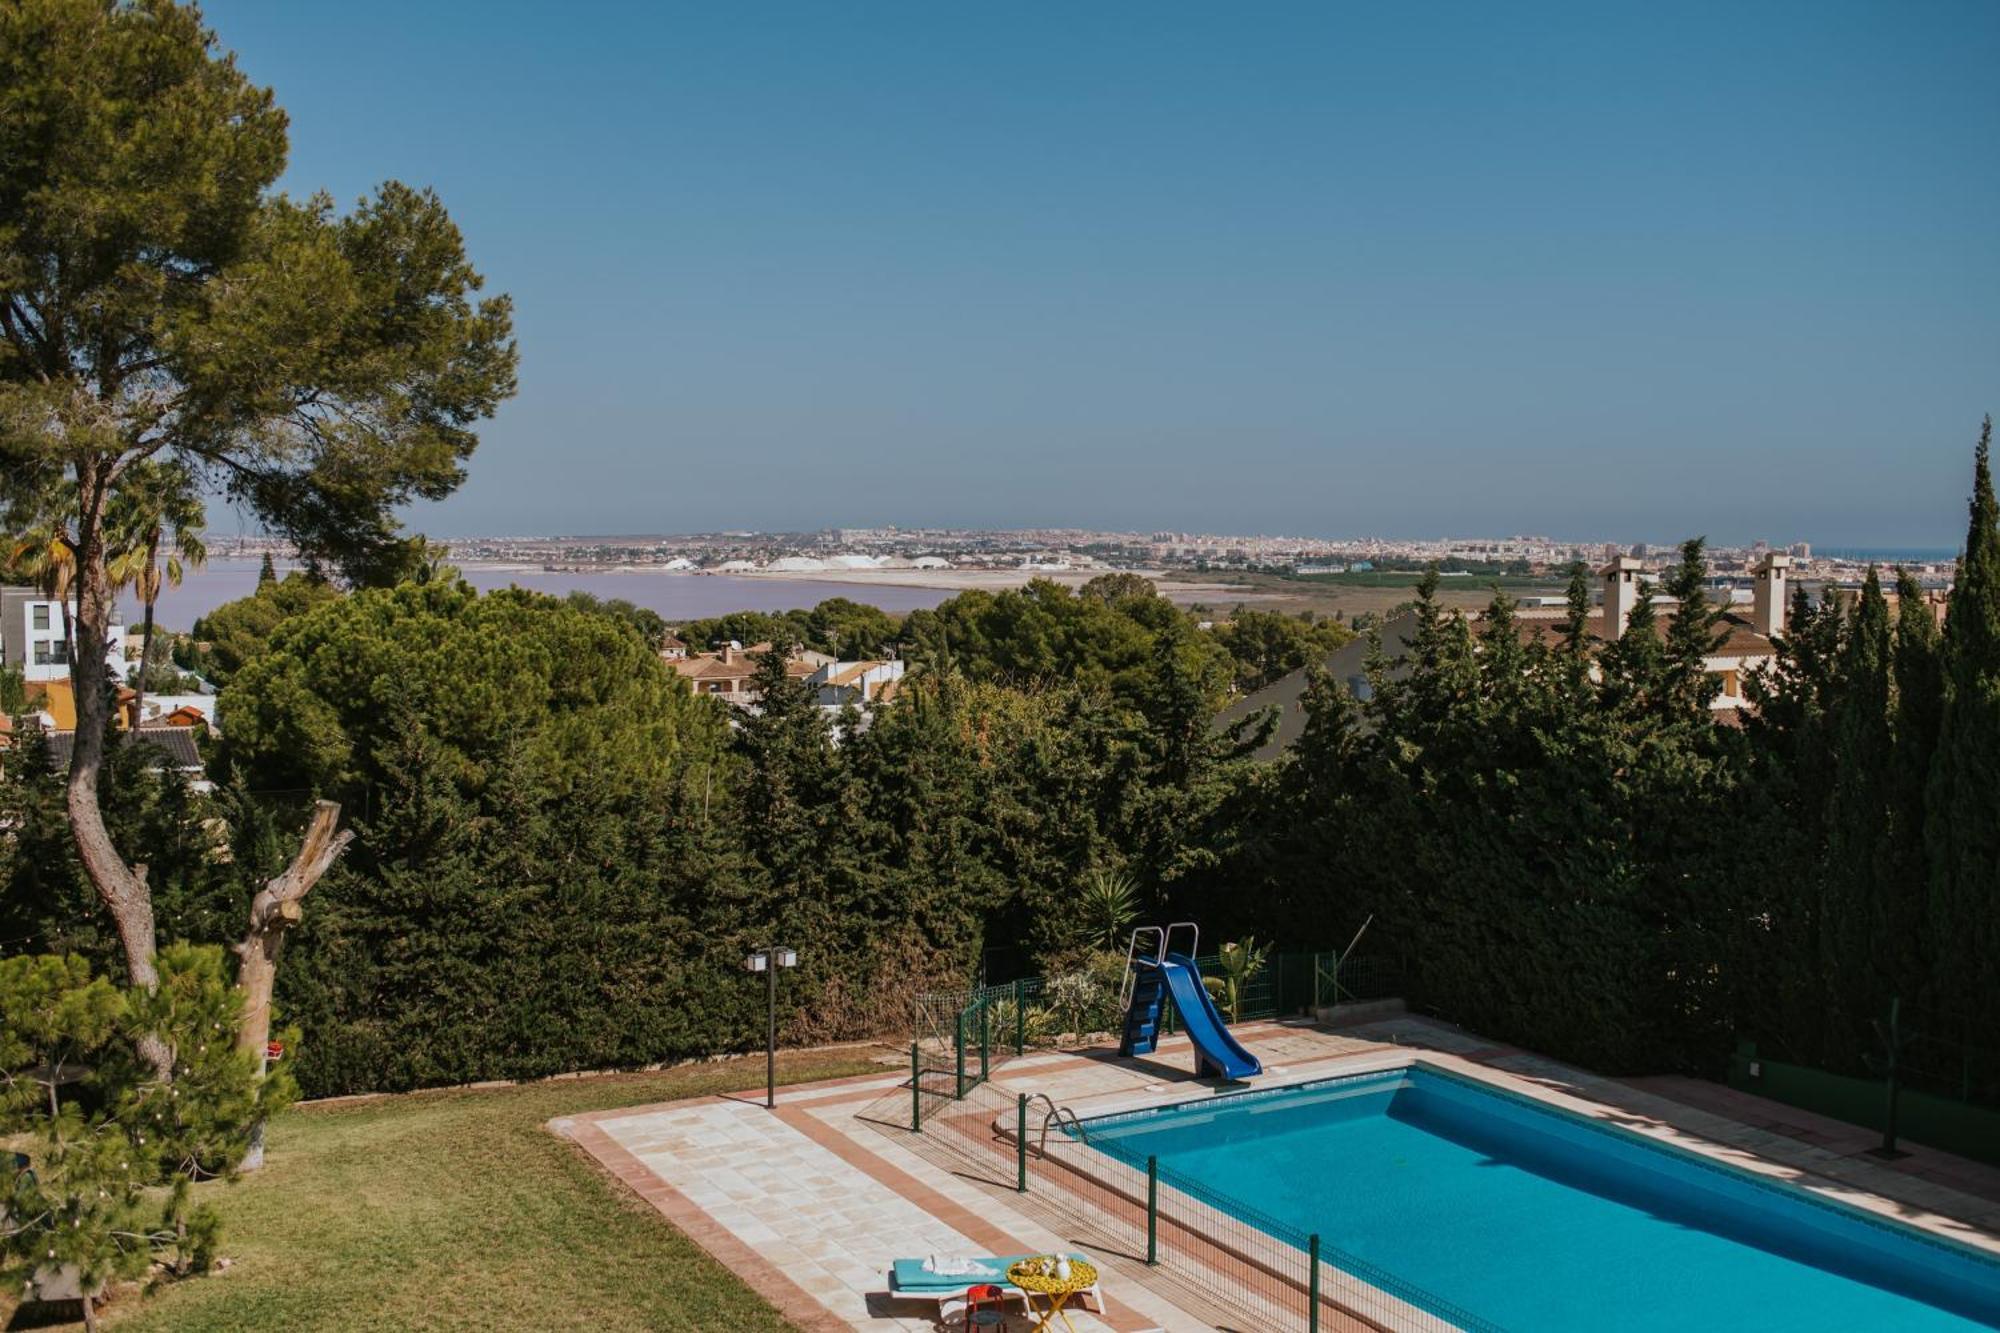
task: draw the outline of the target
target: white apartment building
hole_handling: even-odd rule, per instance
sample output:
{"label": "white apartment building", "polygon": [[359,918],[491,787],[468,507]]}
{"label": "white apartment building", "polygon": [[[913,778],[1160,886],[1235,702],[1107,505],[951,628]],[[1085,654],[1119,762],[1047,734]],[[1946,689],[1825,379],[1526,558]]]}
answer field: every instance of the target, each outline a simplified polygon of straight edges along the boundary
{"label": "white apartment building", "polygon": [[[16,587],[0,587],[0,665],[19,669],[28,682],[66,680],[70,671],[63,605],[36,589]],[[124,651],[125,627],[116,623],[108,629],[105,656],[114,680],[122,681],[125,676]]]}
{"label": "white apartment building", "polygon": [[894,697],[905,673],[905,663],[900,660],[866,660],[853,662],[829,662],[820,666],[807,681],[817,689],[817,701],[824,710],[835,711],[848,706],[867,707]]}

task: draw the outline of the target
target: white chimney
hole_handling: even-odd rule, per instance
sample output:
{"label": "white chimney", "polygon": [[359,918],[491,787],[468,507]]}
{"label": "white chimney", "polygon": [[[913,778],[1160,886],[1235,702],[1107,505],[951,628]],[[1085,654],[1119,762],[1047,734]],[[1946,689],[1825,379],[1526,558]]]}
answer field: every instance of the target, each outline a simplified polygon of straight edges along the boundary
{"label": "white chimney", "polygon": [[1632,612],[1638,601],[1640,571],[1644,568],[1638,559],[1626,555],[1612,560],[1601,572],[1604,583],[1600,636],[1607,642],[1616,642],[1626,629]]}
{"label": "white chimney", "polygon": [[1786,571],[1793,563],[1790,555],[1774,552],[1766,556],[1755,570],[1753,629],[1766,637],[1775,637],[1785,632],[1789,593]]}

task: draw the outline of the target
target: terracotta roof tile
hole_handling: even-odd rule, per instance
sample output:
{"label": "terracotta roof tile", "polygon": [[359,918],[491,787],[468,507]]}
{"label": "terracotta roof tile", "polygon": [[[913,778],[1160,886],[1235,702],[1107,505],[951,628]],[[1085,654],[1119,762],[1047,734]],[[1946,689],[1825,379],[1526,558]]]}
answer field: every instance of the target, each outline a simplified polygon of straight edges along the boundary
{"label": "terracotta roof tile", "polygon": [[[1766,657],[1775,652],[1772,640],[1754,629],[1749,620],[1733,612],[1724,612],[1716,627],[1724,634],[1721,643],[1710,655],[1720,657]],[[1538,611],[1517,613],[1516,622],[1517,632],[1524,642],[1539,641],[1552,646],[1560,642],[1565,634],[1566,614],[1561,612],[1551,613]],[[1593,608],[1589,626],[1589,638],[1593,649],[1601,648],[1605,642],[1597,630],[1601,623],[1600,608]],[[1674,612],[1661,611],[1656,618],[1656,633],[1663,637],[1674,620]],[[1481,616],[1474,622],[1475,633],[1489,633],[1490,623]]]}

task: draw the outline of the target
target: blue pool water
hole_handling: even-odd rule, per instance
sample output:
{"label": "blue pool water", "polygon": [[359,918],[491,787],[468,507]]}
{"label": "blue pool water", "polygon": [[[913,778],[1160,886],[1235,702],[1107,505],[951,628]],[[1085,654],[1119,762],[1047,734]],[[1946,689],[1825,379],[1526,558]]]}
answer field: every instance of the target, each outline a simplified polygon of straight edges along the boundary
{"label": "blue pool water", "polygon": [[1300,1234],[1318,1232],[1329,1255],[1342,1251],[1450,1304],[1509,1330],[1938,1330],[2000,1327],[2000,1264],[1973,1251],[1640,1138],[1439,1072],[1418,1067],[1085,1121],[1088,1145],[1138,1167],[1154,1154],[1169,1185],[1176,1176]]}

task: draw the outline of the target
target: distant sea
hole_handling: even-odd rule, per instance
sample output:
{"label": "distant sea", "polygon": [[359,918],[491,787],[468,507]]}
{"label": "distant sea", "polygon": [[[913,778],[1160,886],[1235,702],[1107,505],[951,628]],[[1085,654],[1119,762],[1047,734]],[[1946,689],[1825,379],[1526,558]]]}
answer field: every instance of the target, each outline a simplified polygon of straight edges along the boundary
{"label": "distant sea", "polygon": [[[622,572],[549,572],[506,567],[465,566],[461,570],[468,582],[485,591],[515,586],[557,595],[581,590],[604,599],[621,598],[659,613],[670,623],[745,610],[770,611],[809,608],[828,598],[845,597],[895,613],[934,606],[956,594],[955,590],[814,580],[640,571]],[[222,604],[253,593],[261,561],[218,558],[199,571],[189,571],[180,587],[163,587],[155,612],[159,625],[185,631],[195,620]],[[123,601],[128,625],[138,625],[141,610],[130,596]]]}
{"label": "distant sea", "polygon": [[1916,547],[1894,548],[1815,547],[1813,551],[1815,556],[1856,562],[1874,562],[1882,565],[1939,563],[1954,561],[1959,553],[1957,548]]}

